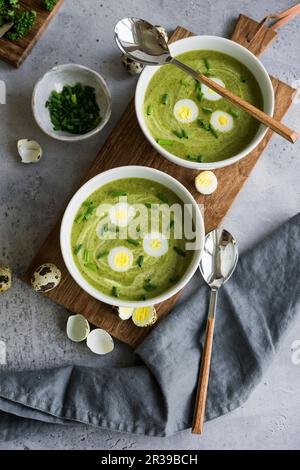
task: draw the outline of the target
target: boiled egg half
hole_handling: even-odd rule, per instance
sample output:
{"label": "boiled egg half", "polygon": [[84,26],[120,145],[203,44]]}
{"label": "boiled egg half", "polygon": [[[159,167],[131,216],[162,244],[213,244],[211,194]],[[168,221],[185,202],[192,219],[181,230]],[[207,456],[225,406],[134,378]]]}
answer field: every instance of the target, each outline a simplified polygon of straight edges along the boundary
{"label": "boiled egg half", "polygon": [[126,227],[134,217],[136,212],[133,206],[131,206],[125,202],[121,202],[117,204],[110,208],[109,212],[109,216],[111,223],[120,227]]}
{"label": "boiled egg half", "polygon": [[213,127],[216,130],[222,132],[228,132],[232,130],[234,125],[233,117],[229,114],[224,111],[218,110],[214,112],[213,112],[211,116],[210,123]]}
{"label": "boiled egg half", "polygon": [[[222,98],[222,96],[217,93],[204,84],[202,84],[201,89],[202,95],[203,93],[204,98],[210,101],[216,101]],[[225,86],[224,82],[220,79],[214,77],[209,79],[216,83],[225,88]]]}
{"label": "boiled egg half", "polygon": [[108,263],[111,269],[116,272],[125,272],[131,268],[133,264],[133,254],[128,248],[120,246],[122,247],[116,247],[110,250],[108,257]]}
{"label": "boiled egg half", "polygon": [[169,247],[167,238],[162,234],[153,232],[146,235],[143,240],[143,248],[146,253],[147,254],[152,257],[158,257],[162,256],[166,253],[167,253]]}
{"label": "boiled egg half", "polygon": [[192,100],[190,99],[184,99],[177,101],[174,107],[173,112],[176,119],[178,121],[183,124],[188,123],[190,123],[197,119],[199,112],[197,104]]}

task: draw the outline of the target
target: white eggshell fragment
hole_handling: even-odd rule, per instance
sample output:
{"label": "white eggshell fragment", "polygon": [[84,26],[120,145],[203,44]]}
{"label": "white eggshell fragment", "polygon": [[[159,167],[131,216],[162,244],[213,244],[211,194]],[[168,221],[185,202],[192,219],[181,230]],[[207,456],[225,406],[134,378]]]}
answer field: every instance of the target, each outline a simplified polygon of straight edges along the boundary
{"label": "white eggshell fragment", "polygon": [[137,75],[141,73],[144,67],[141,63],[137,62],[129,57],[125,54],[123,54],[122,57],[122,62],[129,74],[133,75]]}
{"label": "white eggshell fragment", "polygon": [[21,158],[23,164],[35,163],[38,162],[41,158],[43,153],[41,147],[36,141],[27,139],[20,139],[17,144],[18,152]]}
{"label": "white eggshell fragment", "polygon": [[54,264],[50,263],[45,263],[37,268],[33,274],[31,280],[31,284],[34,290],[38,292],[48,292],[57,287],[61,280],[61,272]]}
{"label": "white eggshell fragment", "polygon": [[12,284],[12,272],[9,266],[1,266],[0,264],[0,293],[3,293],[7,291],[11,288]]}
{"label": "white eggshell fragment", "polygon": [[87,345],[92,352],[99,355],[104,355],[113,351],[114,347],[114,343],[112,338],[109,334],[109,333],[102,329],[96,329],[92,331],[91,331],[87,338]]}
{"label": "white eggshell fragment", "polygon": [[77,314],[78,315],[73,315],[69,316],[66,329],[67,335],[70,340],[74,342],[80,342],[85,340],[89,334],[90,332],[90,327],[88,322],[83,315]]}
{"label": "white eggshell fragment", "polygon": [[125,321],[130,319],[131,318],[134,311],[134,308],[130,307],[118,307],[118,315],[120,319]]}

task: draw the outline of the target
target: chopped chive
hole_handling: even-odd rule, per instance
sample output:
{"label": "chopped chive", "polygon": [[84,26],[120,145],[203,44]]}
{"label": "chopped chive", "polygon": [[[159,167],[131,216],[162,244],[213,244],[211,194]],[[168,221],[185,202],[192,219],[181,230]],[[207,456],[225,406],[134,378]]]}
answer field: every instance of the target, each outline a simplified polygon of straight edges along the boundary
{"label": "chopped chive", "polygon": [[204,123],[203,126],[204,130],[209,131],[211,130],[211,127],[209,123]]}
{"label": "chopped chive", "polygon": [[147,108],[147,114],[149,117],[152,113],[153,111],[153,107],[150,103]]}
{"label": "chopped chive", "polygon": [[89,262],[91,258],[91,254],[90,251],[89,251],[85,249],[84,252],[83,258],[85,262]]}
{"label": "chopped chive", "polygon": [[142,255],[140,255],[137,261],[138,266],[141,268],[142,268],[144,261],[144,256]]}
{"label": "chopped chive", "polygon": [[80,214],[76,219],[75,222],[79,224],[80,223],[85,219],[85,213]]}
{"label": "chopped chive", "polygon": [[241,82],[244,83],[248,81],[249,80],[251,79],[249,77],[241,76],[240,79]]}
{"label": "chopped chive", "polygon": [[97,255],[97,259],[99,260],[108,255],[110,253],[107,251],[103,251],[105,252],[102,252]]}
{"label": "chopped chive", "polygon": [[203,100],[203,96],[204,96],[202,92],[198,92],[196,96],[199,101],[201,102]]}
{"label": "chopped chive", "polygon": [[186,131],[183,129],[182,130],[182,137],[186,138],[187,139],[188,139],[188,135]]}
{"label": "chopped chive", "polygon": [[84,201],[82,205],[86,207],[88,207],[94,204],[93,203],[91,200],[87,200],[85,201]]}
{"label": "chopped chive", "polygon": [[158,287],[150,281],[152,280],[150,279],[146,279],[143,286],[144,290],[148,291],[152,291],[156,289]]}
{"label": "chopped chive", "polygon": [[166,194],[160,192],[160,193],[157,194],[157,196],[163,203],[167,203],[167,205],[169,201],[167,196],[166,195]]}
{"label": "chopped chive", "polygon": [[237,112],[236,110],[231,108],[231,109],[228,110],[228,113],[235,118],[238,118],[239,116],[238,110]]}
{"label": "chopped chive", "polygon": [[181,139],[182,138],[183,138],[182,130],[176,130],[172,132],[177,136],[177,137]]}
{"label": "chopped chive", "polygon": [[207,70],[211,69],[210,68],[210,63],[208,59],[209,58],[204,58],[204,63]]}
{"label": "chopped chive", "polygon": [[112,288],[112,296],[118,298],[120,296],[120,292],[118,287],[114,286]]}
{"label": "chopped chive", "polygon": [[169,96],[168,94],[164,94],[162,97],[162,104],[166,105],[167,103],[168,105],[169,100]]}
{"label": "chopped chive", "polygon": [[203,119],[199,118],[197,120],[197,124],[201,127],[203,127],[204,123]]}
{"label": "chopped chive", "polygon": [[95,271],[99,270],[98,269],[97,265],[94,263],[86,263],[85,266],[89,269]]}
{"label": "chopped chive", "polygon": [[126,196],[127,196],[127,192],[120,190],[112,190],[111,192],[111,196],[115,197]]}
{"label": "chopped chive", "polygon": [[195,88],[196,92],[199,91],[197,92],[201,92],[202,86],[201,82],[199,80],[195,79]]}
{"label": "chopped chive", "polygon": [[175,252],[179,255],[183,257],[186,257],[186,252],[179,247],[177,246],[175,246],[173,247]]}
{"label": "chopped chive", "polygon": [[89,220],[96,210],[94,207],[90,206],[87,210],[84,215],[84,220]]}
{"label": "chopped chive", "polygon": [[202,162],[204,161],[204,157],[201,155],[197,155],[189,154],[187,157],[188,160],[198,162]]}
{"label": "chopped chive", "polygon": [[83,244],[80,244],[76,246],[74,250],[74,254],[76,255],[79,254],[79,253],[81,250],[83,246]]}
{"label": "chopped chive", "polygon": [[212,125],[211,127],[210,125],[210,130],[213,136],[214,136],[217,140],[219,136],[217,132]]}
{"label": "chopped chive", "polygon": [[158,139],[157,142],[159,145],[172,145],[173,143],[173,141],[165,139]]}
{"label": "chopped chive", "polygon": [[180,279],[180,277],[178,276],[173,276],[175,277],[171,277],[169,280],[170,283],[173,284],[177,283]]}
{"label": "chopped chive", "polygon": [[152,205],[152,204],[147,202],[143,204],[145,205],[145,207],[149,209],[151,209]]}
{"label": "chopped chive", "polygon": [[187,86],[191,83],[186,79],[181,79],[180,82],[180,84],[184,86]]}
{"label": "chopped chive", "polygon": [[135,246],[139,246],[140,242],[138,240],[132,239],[127,239],[127,241],[128,243],[133,245]]}
{"label": "chopped chive", "polygon": [[214,111],[210,108],[206,107],[203,107],[201,108],[203,112],[207,114],[210,114]]}

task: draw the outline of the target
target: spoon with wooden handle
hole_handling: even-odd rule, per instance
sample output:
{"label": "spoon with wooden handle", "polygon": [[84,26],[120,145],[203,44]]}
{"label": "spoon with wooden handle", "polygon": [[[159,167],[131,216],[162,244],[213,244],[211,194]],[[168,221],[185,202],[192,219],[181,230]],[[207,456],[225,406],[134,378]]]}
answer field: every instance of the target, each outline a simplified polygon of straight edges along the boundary
{"label": "spoon with wooden handle", "polygon": [[166,42],[156,27],[141,19],[132,17],[120,20],[115,27],[115,39],[121,51],[134,60],[146,65],[157,65],[172,64],[180,68],[193,77],[206,85],[211,89],[251,115],[257,120],[290,142],[295,143],[298,137],[297,132],[289,128],[264,112],[215,82],[203,74],[198,72],[172,56]]}
{"label": "spoon with wooden handle", "polygon": [[207,392],[209,379],[211,358],[213,341],[215,318],[218,290],[232,275],[236,267],[238,259],[238,251],[236,242],[232,235],[227,231],[223,229],[216,229],[208,234],[205,239],[204,248],[199,268],[205,281],[211,287],[211,292],[208,315],[206,330],[205,341],[203,349],[201,363],[196,400],[192,429],[192,432],[196,434],[202,434],[204,422]]}

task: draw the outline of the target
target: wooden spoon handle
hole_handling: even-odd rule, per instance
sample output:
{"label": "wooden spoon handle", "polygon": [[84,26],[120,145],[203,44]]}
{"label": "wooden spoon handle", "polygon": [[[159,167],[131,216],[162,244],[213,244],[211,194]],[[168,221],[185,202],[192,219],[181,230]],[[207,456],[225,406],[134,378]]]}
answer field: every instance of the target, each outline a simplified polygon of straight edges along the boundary
{"label": "wooden spoon handle", "polygon": [[203,430],[204,418],[205,414],[206,402],[211,360],[212,349],[214,330],[214,318],[209,317],[207,322],[205,342],[201,361],[201,365],[199,377],[198,382],[198,387],[195,408],[192,429],[192,433],[198,434],[202,434]]}
{"label": "wooden spoon handle", "polygon": [[200,81],[237,106],[245,111],[259,121],[290,142],[295,143],[299,137],[297,132],[289,128],[282,123],[278,121],[264,112],[241,98],[233,93],[229,90],[223,87],[211,80],[203,74],[198,74]]}

